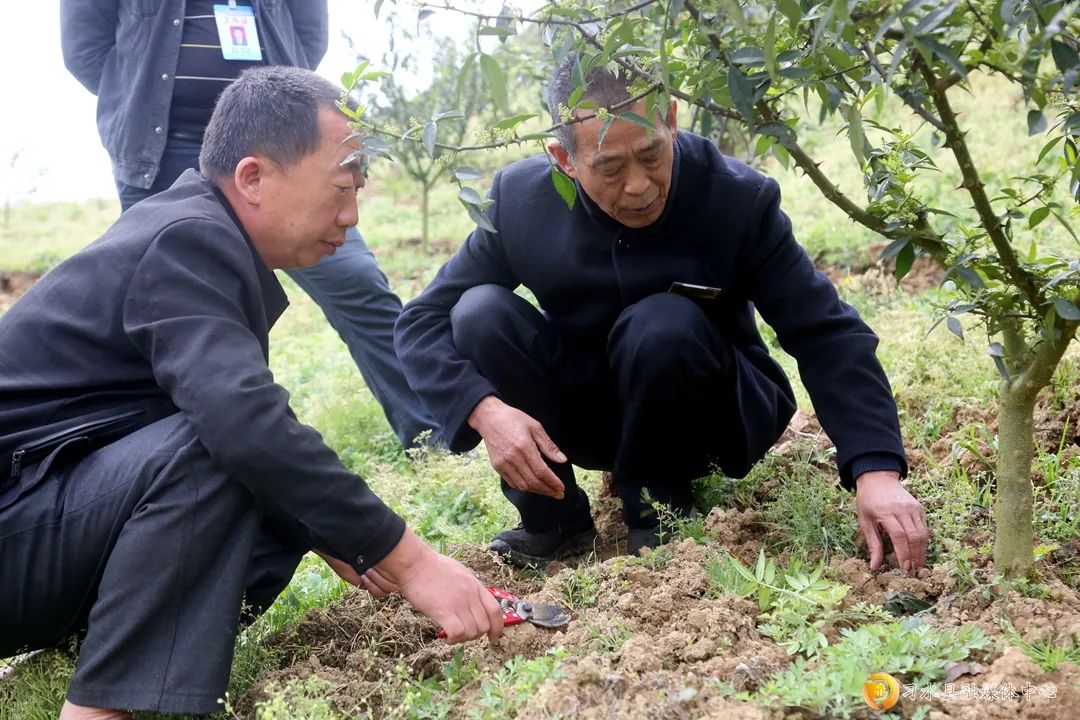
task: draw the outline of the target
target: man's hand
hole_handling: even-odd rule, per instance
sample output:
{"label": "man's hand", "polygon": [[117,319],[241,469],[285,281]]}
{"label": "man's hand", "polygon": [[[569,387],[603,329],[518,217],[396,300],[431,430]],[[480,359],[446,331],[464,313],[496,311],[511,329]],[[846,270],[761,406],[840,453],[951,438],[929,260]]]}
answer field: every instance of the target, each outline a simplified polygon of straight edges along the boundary
{"label": "man's hand", "polygon": [[418,611],[432,619],[446,631],[447,641],[452,644],[474,639],[486,634],[493,642],[500,637],[503,627],[502,610],[498,602],[472,572],[453,559],[435,552],[407,528],[400,542],[377,566],[380,577],[395,585],[408,602]]}
{"label": "man's hand", "polygon": [[377,598],[384,598],[400,589],[395,584],[385,577],[375,568],[371,568],[362,575],[357,573],[353,567],[341,560],[316,550],[315,551],[338,576],[351,585],[364,588],[373,596]]}
{"label": "man's hand", "polygon": [[883,541],[879,530],[884,529],[892,541],[901,568],[911,573],[925,566],[929,534],[922,505],[901,485],[898,473],[891,471],[874,471],[862,474],[856,480],[856,499],[858,524],[868,544],[871,557],[870,569],[875,570],[881,567],[884,558]]}
{"label": "man's hand", "polygon": [[543,459],[542,454],[557,463],[567,462],[567,458],[558,448],[537,420],[493,396],[489,396],[480,401],[468,418],[468,424],[480,434],[484,441],[493,468],[509,485],[519,490],[562,499],[566,488]]}

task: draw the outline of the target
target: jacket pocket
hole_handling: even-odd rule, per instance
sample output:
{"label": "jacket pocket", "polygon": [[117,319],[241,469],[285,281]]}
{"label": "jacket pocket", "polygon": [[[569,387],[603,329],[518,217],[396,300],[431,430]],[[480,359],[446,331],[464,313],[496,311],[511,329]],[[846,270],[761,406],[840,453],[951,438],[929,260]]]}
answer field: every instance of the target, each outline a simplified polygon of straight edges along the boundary
{"label": "jacket pocket", "polygon": [[68,456],[79,450],[84,454],[103,446],[129,433],[141,425],[145,410],[138,409],[86,422],[20,446],[11,454],[8,482],[18,482],[23,468],[42,461],[63,448]]}

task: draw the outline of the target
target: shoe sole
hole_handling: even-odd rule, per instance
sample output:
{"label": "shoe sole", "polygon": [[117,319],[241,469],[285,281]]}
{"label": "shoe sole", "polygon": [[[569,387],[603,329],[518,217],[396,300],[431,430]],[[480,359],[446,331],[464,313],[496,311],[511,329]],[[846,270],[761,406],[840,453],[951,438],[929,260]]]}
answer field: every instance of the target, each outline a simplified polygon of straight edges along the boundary
{"label": "shoe sole", "polygon": [[512,549],[505,542],[495,541],[488,548],[505,558],[512,564],[518,567],[525,568],[531,566],[543,566],[550,562],[581,554],[593,548],[597,535],[594,527],[571,536],[550,556],[532,556]]}

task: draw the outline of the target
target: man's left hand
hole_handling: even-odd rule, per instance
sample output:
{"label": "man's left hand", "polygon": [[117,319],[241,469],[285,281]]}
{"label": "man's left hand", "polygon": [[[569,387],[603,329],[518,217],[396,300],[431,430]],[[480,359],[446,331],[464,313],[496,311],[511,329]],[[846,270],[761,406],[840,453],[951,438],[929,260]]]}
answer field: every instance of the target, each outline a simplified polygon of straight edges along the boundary
{"label": "man's left hand", "polygon": [[349,584],[366,589],[371,595],[377,598],[383,598],[399,590],[397,585],[379,573],[377,569],[373,567],[368,569],[363,575],[358,574],[353,567],[343,561],[316,550],[316,554],[320,556],[335,573]]}
{"label": "man's left hand", "polygon": [[884,549],[881,533],[882,528],[892,541],[900,567],[912,574],[925,565],[929,534],[922,505],[901,485],[898,473],[891,471],[872,471],[860,475],[856,480],[856,500],[858,524],[868,544],[871,557],[870,569],[875,570],[881,567],[884,557]]}

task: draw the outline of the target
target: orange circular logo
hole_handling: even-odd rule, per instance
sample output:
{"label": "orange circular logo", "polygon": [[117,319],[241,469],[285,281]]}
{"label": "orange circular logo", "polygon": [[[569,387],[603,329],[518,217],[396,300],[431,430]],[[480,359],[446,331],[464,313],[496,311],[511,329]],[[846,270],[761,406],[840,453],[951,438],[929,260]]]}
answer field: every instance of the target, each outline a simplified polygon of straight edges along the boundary
{"label": "orange circular logo", "polygon": [[871,709],[875,711],[884,711],[893,708],[899,700],[900,694],[900,686],[896,679],[886,673],[876,673],[869,676],[863,685],[863,693],[864,699]]}

